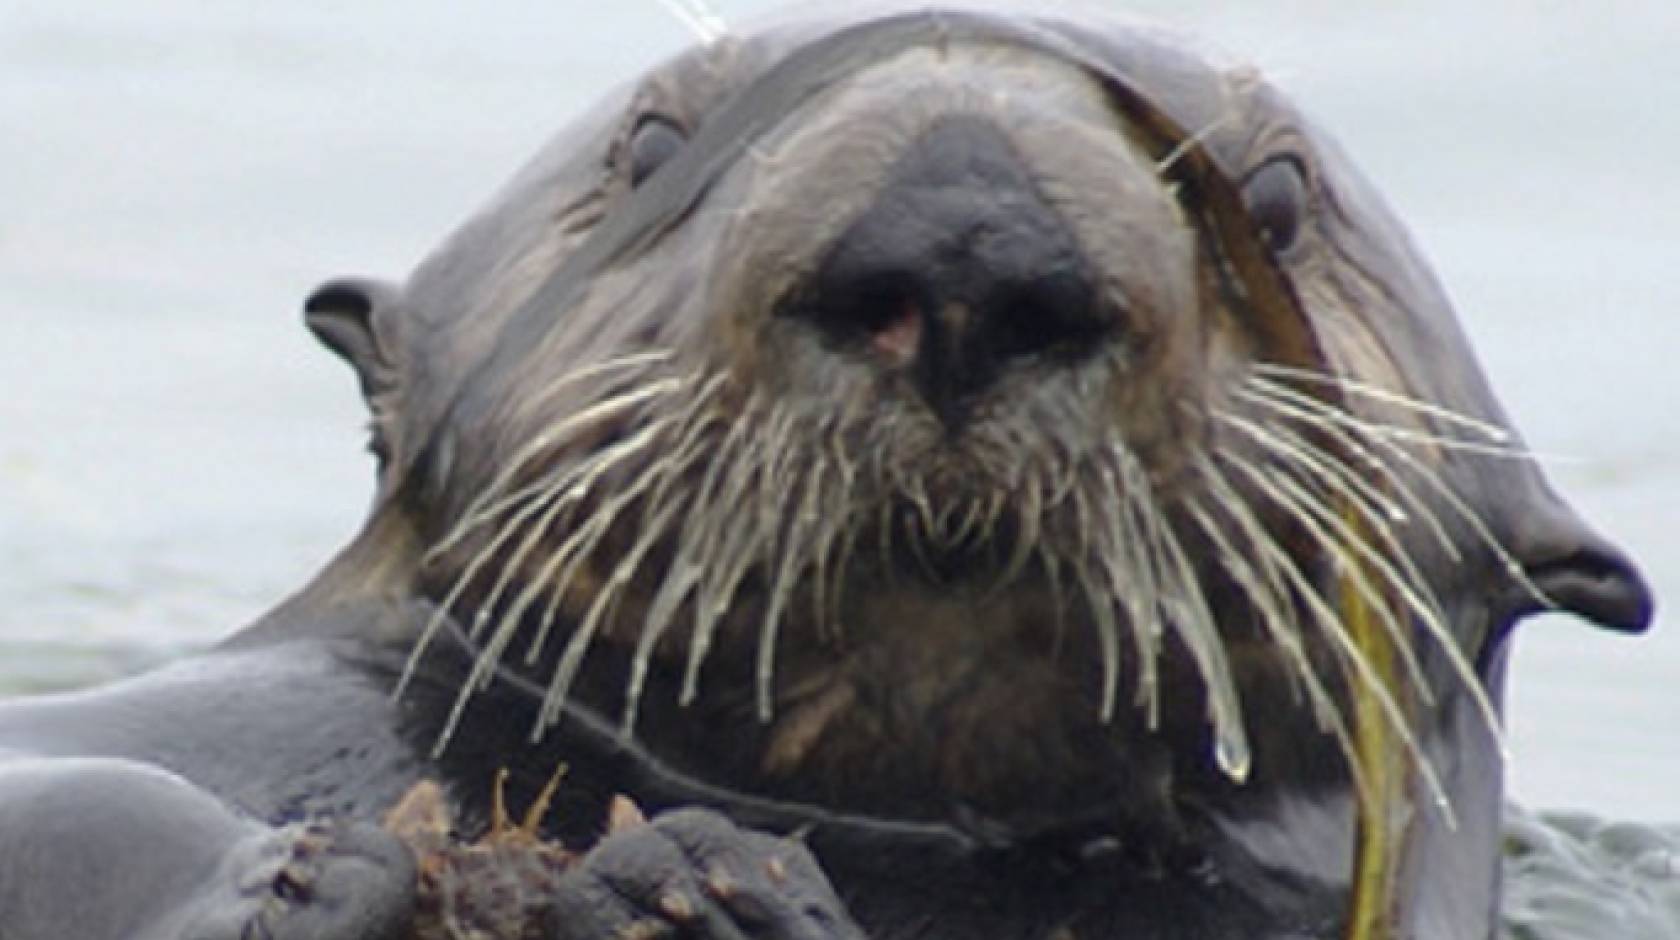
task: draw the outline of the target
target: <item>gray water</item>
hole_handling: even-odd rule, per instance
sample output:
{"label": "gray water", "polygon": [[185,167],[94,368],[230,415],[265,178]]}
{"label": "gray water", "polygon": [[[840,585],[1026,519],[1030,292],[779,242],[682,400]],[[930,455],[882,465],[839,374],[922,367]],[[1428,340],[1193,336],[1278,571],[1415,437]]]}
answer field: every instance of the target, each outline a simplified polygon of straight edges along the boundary
{"label": "gray water", "polygon": [[[337,272],[401,275],[567,117],[605,88],[690,39],[655,1],[358,4],[240,0],[0,1],[0,597],[0,689],[44,687],[117,675],[210,641],[269,606],[319,565],[356,529],[372,480],[353,380],[301,330],[297,304],[312,284]],[[1592,5],[1540,0],[1357,7],[1329,1],[1173,4],[1161,0],[1132,7],[1186,25],[1263,64],[1344,142],[1408,221],[1441,272],[1502,398],[1571,501],[1642,560],[1661,598],[1680,598],[1680,187],[1671,147],[1680,147],[1680,5],[1667,0]],[[1511,687],[1512,787],[1520,802],[1638,824],[1520,818],[1512,823],[1512,931],[1519,936],[1680,937],[1674,833],[1653,824],[1679,821],[1680,634],[1614,637],[1558,617],[1525,627]],[[715,0],[726,20],[744,20],[766,3]]]}

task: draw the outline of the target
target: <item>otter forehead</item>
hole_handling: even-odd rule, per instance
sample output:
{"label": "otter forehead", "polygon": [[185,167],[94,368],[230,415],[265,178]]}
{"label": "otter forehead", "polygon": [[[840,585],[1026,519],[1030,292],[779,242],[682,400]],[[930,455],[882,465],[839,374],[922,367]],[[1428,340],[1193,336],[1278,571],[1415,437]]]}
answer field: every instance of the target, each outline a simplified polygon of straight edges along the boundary
{"label": "otter forehead", "polygon": [[[1088,71],[1048,50],[1030,47],[1001,36],[980,35],[931,45],[914,45],[885,54],[804,101],[788,115],[780,131],[788,143],[805,142],[839,130],[849,130],[857,139],[852,155],[879,168],[892,161],[897,151],[942,116],[958,111],[987,115],[1001,123],[1010,123],[1023,133],[1041,126],[1041,121],[1081,121],[1092,124],[1113,123],[1117,117],[1106,94]],[[759,155],[774,158],[776,145],[766,144]],[[867,130],[856,125],[867,121]]]}

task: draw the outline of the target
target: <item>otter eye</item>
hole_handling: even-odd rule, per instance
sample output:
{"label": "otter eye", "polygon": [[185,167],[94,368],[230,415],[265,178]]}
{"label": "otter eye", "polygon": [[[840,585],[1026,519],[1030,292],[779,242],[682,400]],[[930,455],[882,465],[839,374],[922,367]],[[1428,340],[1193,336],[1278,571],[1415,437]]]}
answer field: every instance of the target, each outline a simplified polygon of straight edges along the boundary
{"label": "otter eye", "polygon": [[1295,157],[1283,156],[1272,158],[1250,173],[1243,185],[1244,196],[1250,212],[1272,252],[1280,256],[1288,252],[1299,239],[1306,205],[1307,191],[1302,166]]}
{"label": "otter eye", "polygon": [[633,131],[629,143],[629,165],[631,186],[638,186],[675,155],[686,142],[686,136],[675,123],[661,116],[649,115],[641,119]]}

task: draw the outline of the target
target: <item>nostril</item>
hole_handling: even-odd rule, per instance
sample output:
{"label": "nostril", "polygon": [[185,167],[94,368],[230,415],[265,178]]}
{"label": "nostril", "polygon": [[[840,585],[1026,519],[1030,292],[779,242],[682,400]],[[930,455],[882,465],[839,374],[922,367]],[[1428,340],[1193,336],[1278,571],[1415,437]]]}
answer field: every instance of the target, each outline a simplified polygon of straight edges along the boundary
{"label": "nostril", "polygon": [[903,317],[905,310],[920,308],[920,293],[915,276],[907,272],[894,271],[880,273],[860,279],[849,293],[858,325],[866,332],[873,334],[889,328]]}
{"label": "nostril", "polygon": [[903,364],[914,358],[921,342],[926,314],[923,285],[915,274],[903,271],[882,271],[858,277],[839,279],[840,283],[828,285],[827,295],[820,298],[813,308],[814,317],[820,329],[837,345],[870,348],[897,364]]}
{"label": "nostril", "polygon": [[1063,270],[1045,274],[999,291],[991,300],[981,322],[987,346],[998,360],[1060,353],[1075,356],[1091,351],[1113,327],[1095,311],[1093,293],[1086,278],[1077,273]]}
{"label": "nostril", "polygon": [[897,310],[895,316],[881,320],[872,327],[872,347],[893,365],[907,365],[915,358],[922,340],[924,313],[916,303],[905,300]]}

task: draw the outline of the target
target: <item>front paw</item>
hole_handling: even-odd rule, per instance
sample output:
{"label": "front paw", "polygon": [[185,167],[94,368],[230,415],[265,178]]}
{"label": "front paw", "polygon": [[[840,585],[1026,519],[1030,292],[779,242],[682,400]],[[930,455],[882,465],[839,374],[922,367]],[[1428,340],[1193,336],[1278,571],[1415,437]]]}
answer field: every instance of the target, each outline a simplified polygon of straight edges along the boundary
{"label": "front paw", "polygon": [[863,940],[863,933],[851,920],[809,851],[797,841],[739,828],[718,813],[689,809],[666,813],[647,823],[618,828],[561,877],[552,909],[550,935],[563,940],[655,940],[660,937],[699,940]]}
{"label": "front paw", "polygon": [[400,842],[375,827],[359,823],[310,822],[285,826],[244,840],[226,855],[216,878],[206,886],[197,906],[200,913],[181,935],[192,940],[342,940],[395,940],[407,934],[414,909],[416,876],[412,856]]}

